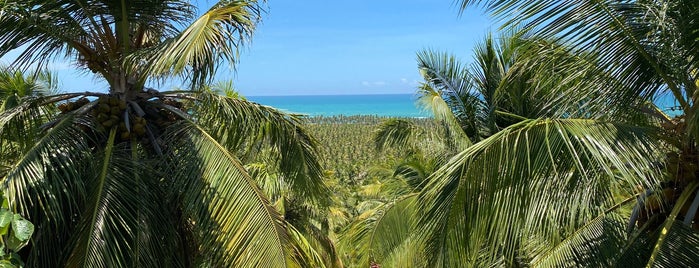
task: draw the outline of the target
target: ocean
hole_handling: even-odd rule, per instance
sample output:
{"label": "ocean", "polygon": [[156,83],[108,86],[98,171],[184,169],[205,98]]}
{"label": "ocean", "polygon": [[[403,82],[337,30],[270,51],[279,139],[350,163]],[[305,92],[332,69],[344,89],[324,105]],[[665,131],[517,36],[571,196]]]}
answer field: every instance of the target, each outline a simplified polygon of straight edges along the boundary
{"label": "ocean", "polygon": [[[330,116],[343,115],[347,116],[356,115],[373,115],[389,117],[431,117],[431,114],[419,108],[415,105],[416,96],[412,94],[382,94],[378,95],[314,95],[292,96],[252,96],[246,97],[248,100],[265,105],[271,106],[284,111],[312,116]],[[658,97],[655,101],[661,110],[663,110],[671,116],[679,115],[679,111],[673,111],[671,108],[677,105],[673,97],[669,93]]]}
{"label": "ocean", "polygon": [[315,95],[293,96],[245,96],[248,100],[273,107],[288,112],[297,113],[311,116],[360,115],[373,115],[389,117],[426,117],[430,116],[428,112],[423,111],[415,105],[415,95],[411,94],[381,94],[379,95]]}

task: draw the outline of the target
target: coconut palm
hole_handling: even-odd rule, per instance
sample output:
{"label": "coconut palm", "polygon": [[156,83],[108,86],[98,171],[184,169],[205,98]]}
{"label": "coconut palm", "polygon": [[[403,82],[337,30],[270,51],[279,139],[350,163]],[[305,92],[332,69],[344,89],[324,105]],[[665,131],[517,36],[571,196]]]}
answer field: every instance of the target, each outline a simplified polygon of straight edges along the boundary
{"label": "coconut palm", "polygon": [[19,70],[14,70],[9,67],[0,67],[0,111],[8,110],[17,106],[22,98],[30,96],[45,95],[57,92],[58,88],[58,82],[55,75],[45,70],[43,71],[38,71],[26,76]]}
{"label": "coconut palm", "polygon": [[[551,267],[584,266],[659,266],[696,266],[699,259],[699,235],[694,222],[699,201],[697,194],[696,119],[697,55],[699,4],[695,1],[464,1],[462,5],[482,4],[509,25],[524,25],[523,30],[544,40],[533,51],[536,56],[512,66],[519,73],[527,72],[525,98],[541,91],[539,113],[522,117],[463,150],[438,170],[417,199],[421,230],[424,234],[428,264],[437,267],[488,266],[493,265]],[[679,105],[681,116],[672,119],[649,103],[663,94],[671,94]],[[446,85],[460,82],[447,76],[436,76],[436,80]],[[442,68],[439,73],[449,73],[454,69]]]}
{"label": "coconut palm", "polygon": [[[327,205],[327,197],[313,139],[304,130],[298,117],[237,98],[221,96],[206,88],[221,63],[236,63],[238,49],[250,39],[262,11],[261,3],[253,0],[219,1],[203,12],[187,1],[172,0],[156,1],[53,1],[4,1],[0,6],[0,56],[18,48],[21,53],[12,66],[23,68],[42,66],[53,58],[64,58],[109,83],[108,93],[85,91],[41,96],[27,96],[0,115],[0,148],[12,143],[20,153],[3,177],[3,184],[15,210],[34,222],[37,230],[25,255],[29,267],[71,266],[76,267],[172,266],[281,267],[315,266],[318,259],[308,254],[308,245],[296,235],[244,167],[242,160],[257,148],[267,147],[289,190],[320,206]],[[190,81],[190,89],[162,92],[145,86],[171,77]]]}
{"label": "coconut palm", "polygon": [[[371,173],[374,180],[360,188],[359,194],[362,201],[357,206],[358,214],[342,234],[340,240],[343,250],[349,256],[348,267],[365,267],[379,264],[384,267],[427,267],[422,252],[422,244],[412,219],[416,216],[415,201],[418,193],[427,182],[427,178],[438,165],[439,158],[432,155],[424,154],[418,150],[410,150],[409,155],[390,169],[389,168],[373,167]],[[381,135],[380,131],[377,137]]]}
{"label": "coconut palm", "polygon": [[480,141],[517,121],[542,111],[537,94],[522,96],[523,92],[530,87],[521,81],[528,79],[527,72],[519,73],[513,67],[534,43],[527,43],[514,32],[496,38],[490,35],[474,50],[475,64],[466,67],[453,56],[444,53],[428,50],[418,53],[418,65],[425,81],[418,89],[418,104],[435,116],[436,128],[421,128],[408,119],[388,119],[375,131],[374,142],[378,150],[390,147],[400,148],[404,153],[404,158],[387,180],[367,186],[375,196],[384,197],[379,205],[362,213],[345,235],[348,244],[354,246],[360,263],[367,263],[371,260],[382,265],[421,267],[428,266],[423,254],[425,243],[419,235],[420,231],[413,220],[419,215],[414,202],[437,168],[460,151],[471,146],[473,141]]}
{"label": "coconut palm", "polygon": [[[0,67],[0,111],[8,110],[17,106],[20,102],[22,98],[33,96],[45,95],[57,91],[57,81],[54,75],[46,71],[36,72],[33,74],[26,76],[19,70],[14,70],[8,67]],[[0,147],[0,177],[4,177],[7,172],[10,168],[11,163],[18,158],[21,153],[15,145],[17,143],[7,143],[4,147]]]}

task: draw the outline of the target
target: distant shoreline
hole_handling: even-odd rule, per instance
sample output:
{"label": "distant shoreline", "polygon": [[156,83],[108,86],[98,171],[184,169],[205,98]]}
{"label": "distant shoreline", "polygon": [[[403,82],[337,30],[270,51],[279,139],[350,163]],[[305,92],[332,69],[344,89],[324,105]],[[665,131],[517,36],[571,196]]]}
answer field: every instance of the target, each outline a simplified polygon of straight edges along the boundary
{"label": "distant shoreline", "polygon": [[243,95],[247,98],[270,97],[326,97],[349,96],[379,96],[402,95],[408,95],[415,96],[415,93],[376,93],[374,94],[303,94],[295,95],[297,94],[291,95]]}
{"label": "distant shoreline", "polygon": [[358,95],[354,95],[301,95],[279,96],[253,96],[245,97],[249,100],[260,104],[270,106],[289,113],[305,115],[309,117],[326,116],[342,116],[369,115],[385,117],[400,117],[413,118],[428,117],[432,116],[415,106],[416,95],[412,94],[364,94]]}

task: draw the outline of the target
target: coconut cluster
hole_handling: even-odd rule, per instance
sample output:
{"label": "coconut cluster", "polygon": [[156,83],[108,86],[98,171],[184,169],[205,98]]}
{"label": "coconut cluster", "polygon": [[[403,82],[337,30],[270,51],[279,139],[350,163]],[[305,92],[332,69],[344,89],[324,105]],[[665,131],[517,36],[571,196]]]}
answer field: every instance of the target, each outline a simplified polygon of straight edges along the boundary
{"label": "coconut cluster", "polygon": [[73,102],[69,101],[64,103],[59,104],[57,107],[62,113],[66,113],[71,112],[89,103],[90,101],[86,98],[83,97]]}
{"label": "coconut cluster", "polygon": [[[169,110],[162,108],[158,108],[150,106],[146,111],[146,115],[149,120],[160,128],[164,128],[177,121],[178,117],[174,113]],[[162,104],[181,110],[183,109],[183,103],[170,98],[166,98],[162,100]]]}
{"label": "coconut cluster", "polygon": [[102,96],[97,100],[97,104],[92,111],[98,123],[105,129],[110,129],[117,126],[118,136],[120,139],[125,141],[134,138],[143,138],[146,134],[147,121],[142,117],[129,117],[129,114],[127,110],[127,103],[123,100],[115,96]]}
{"label": "coconut cluster", "polygon": [[[140,139],[144,144],[149,143],[151,138],[156,138],[161,134],[160,131],[178,120],[179,117],[171,111],[176,110],[183,111],[184,103],[171,98],[166,98],[151,100],[138,100],[128,103],[120,97],[112,95],[103,95],[93,102],[91,108],[85,112],[92,114],[98,124],[98,131],[110,130],[116,127],[117,133],[117,139],[124,141],[135,139]],[[58,109],[65,114],[76,110],[91,102],[91,101],[84,97],[73,101],[67,101],[58,105]]]}
{"label": "coconut cluster", "polygon": [[[652,227],[659,227],[663,219],[669,215],[670,211],[676,204],[681,194],[690,183],[699,179],[699,155],[695,148],[685,148],[681,142],[672,142],[686,135],[687,128],[687,124],[684,116],[678,116],[661,123],[663,134],[671,138],[669,140],[675,147],[684,148],[678,151],[670,152],[665,155],[664,167],[667,180],[661,183],[662,189],[647,195],[645,189],[639,185],[636,192],[645,197],[641,204],[637,222],[638,226],[648,225]],[[677,218],[683,220],[690,208],[691,202],[686,202],[680,210]],[[695,230],[699,230],[699,212],[691,219],[695,222],[692,226]]]}

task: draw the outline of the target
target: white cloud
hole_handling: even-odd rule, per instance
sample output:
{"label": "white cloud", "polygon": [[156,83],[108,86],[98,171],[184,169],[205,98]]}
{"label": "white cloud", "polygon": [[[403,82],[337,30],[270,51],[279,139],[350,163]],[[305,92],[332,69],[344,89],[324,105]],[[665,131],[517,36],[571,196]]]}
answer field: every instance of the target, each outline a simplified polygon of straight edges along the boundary
{"label": "white cloud", "polygon": [[366,87],[383,87],[389,85],[387,82],[383,81],[363,81],[361,84]]}
{"label": "white cloud", "polygon": [[420,81],[416,80],[412,80],[412,81],[406,78],[401,78],[400,81],[401,84],[410,86],[411,87],[418,87],[420,85]]}

